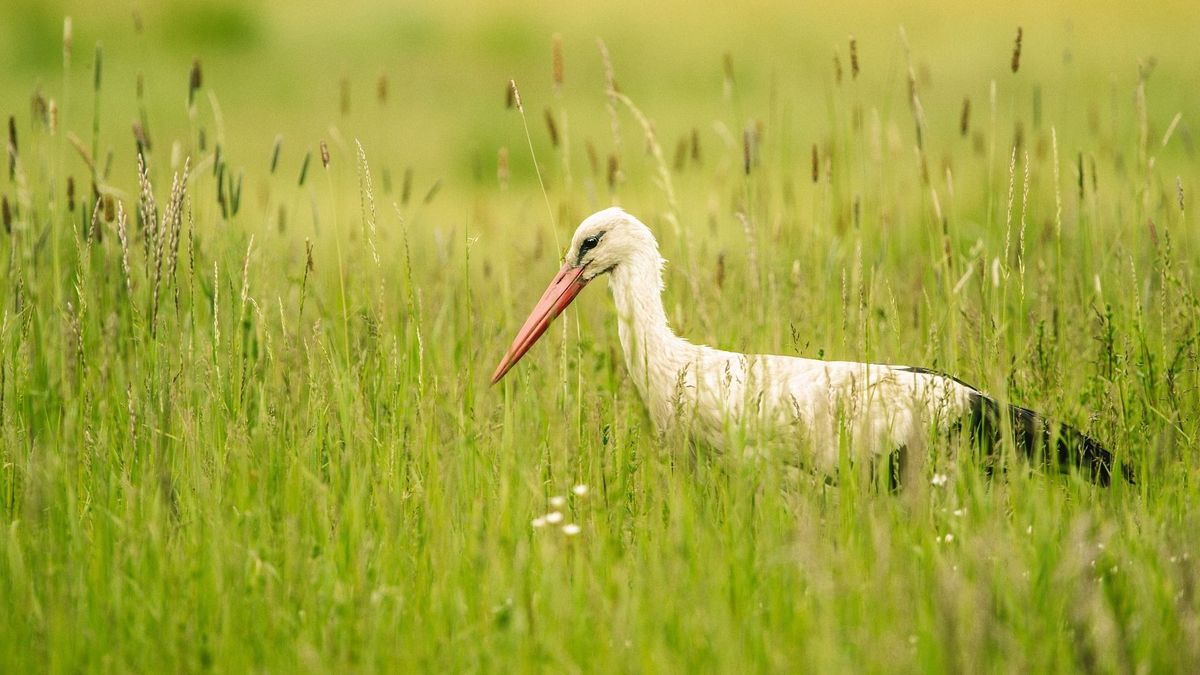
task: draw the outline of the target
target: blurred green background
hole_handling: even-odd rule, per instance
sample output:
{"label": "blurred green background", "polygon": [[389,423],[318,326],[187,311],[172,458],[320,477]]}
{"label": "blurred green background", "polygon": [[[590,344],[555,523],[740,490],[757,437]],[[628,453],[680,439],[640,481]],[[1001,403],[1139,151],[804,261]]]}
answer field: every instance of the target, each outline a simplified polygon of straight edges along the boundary
{"label": "blurred green background", "polygon": [[[502,113],[506,80],[516,78],[528,107],[535,142],[547,142],[541,111],[552,104],[550,58],[552,34],[562,34],[565,60],[564,98],[581,164],[585,137],[603,150],[608,141],[598,37],[607,41],[620,87],[653,118],[666,146],[696,125],[709,142],[719,142],[710,123],[724,119],[736,136],[741,125],[768,116],[773,101],[790,116],[800,147],[827,134],[835,51],[848,71],[847,37],[856,36],[862,72],[856,86],[870,93],[870,106],[907,106],[901,26],[907,30],[933,136],[951,137],[957,130],[960,100],[969,95],[981,120],[991,79],[1000,82],[1002,111],[1028,113],[1029,97],[1011,92],[1009,62],[1016,26],[1025,29],[1021,86],[1055,92],[1043,97],[1046,119],[1066,120],[1128,109],[1138,62],[1154,63],[1149,85],[1150,121],[1160,133],[1176,111],[1197,109],[1200,18],[1191,2],[966,2],[884,3],[856,0],[836,4],[756,1],[700,7],[691,2],[521,3],[453,3],[212,1],[115,2],[7,0],[0,25],[1,108],[22,113],[36,87],[61,99],[63,16],[73,17],[72,80],[78,93],[88,90],[95,42],[103,42],[106,77],[102,116],[105,139],[120,149],[132,147],[128,126],[135,115],[136,72],[144,73],[151,127],[170,139],[186,126],[187,72],[194,56],[202,59],[205,85],[220,101],[235,162],[265,163],[276,133],[284,134],[283,162],[295,171],[303,151],[337,128],[344,145],[359,136],[375,160],[412,168],[428,182],[445,176],[450,190],[495,177],[496,149],[510,145],[514,181],[532,177],[519,122]],[[62,113],[67,128],[90,128],[91,97],[77,96]],[[723,54],[731,55],[737,91],[736,109],[723,97]],[[387,79],[388,101],[382,105],[377,96],[380,77]],[[343,88],[348,89],[348,110],[343,110]]]}

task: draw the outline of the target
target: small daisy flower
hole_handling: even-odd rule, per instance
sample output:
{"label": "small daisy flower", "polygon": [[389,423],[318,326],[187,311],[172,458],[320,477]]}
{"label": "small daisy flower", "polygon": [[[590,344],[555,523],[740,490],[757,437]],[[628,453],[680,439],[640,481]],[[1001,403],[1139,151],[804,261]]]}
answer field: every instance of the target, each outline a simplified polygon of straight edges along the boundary
{"label": "small daisy flower", "polygon": [[935,473],[931,480],[931,484],[936,487],[941,487],[945,485],[948,481],[948,477],[944,474],[939,473]]}
{"label": "small daisy flower", "polygon": [[562,531],[565,535],[570,536],[574,536],[579,534],[581,530],[580,526],[573,523],[569,523],[562,526]]}
{"label": "small daisy flower", "polygon": [[562,513],[558,511],[552,511],[544,517],[546,523],[553,524],[557,524],[563,521],[564,517]]}
{"label": "small daisy flower", "polygon": [[589,491],[589,487],[585,484],[579,484],[572,487],[572,492],[577,496],[582,497],[587,495]]}
{"label": "small daisy flower", "polygon": [[565,506],[566,502],[566,498],[562,496],[552,496],[549,500],[550,506],[557,509]]}
{"label": "small daisy flower", "polygon": [[946,533],[940,540],[944,543],[951,543],[954,539],[954,535],[950,533]]}
{"label": "small daisy flower", "polygon": [[545,526],[547,522],[545,517],[539,517],[532,520],[531,524],[533,528],[541,528]]}

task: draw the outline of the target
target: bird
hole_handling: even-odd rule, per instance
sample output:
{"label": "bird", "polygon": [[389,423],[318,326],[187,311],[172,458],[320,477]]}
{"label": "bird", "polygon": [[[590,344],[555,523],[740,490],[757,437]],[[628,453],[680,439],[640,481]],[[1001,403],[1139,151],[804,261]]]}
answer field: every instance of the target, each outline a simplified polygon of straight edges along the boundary
{"label": "bird", "polygon": [[[993,459],[1008,432],[1021,453],[1061,471],[1076,470],[1097,484],[1109,485],[1116,467],[1112,453],[1095,439],[1066,424],[1059,424],[1027,408],[1001,402],[956,377],[920,367],[845,361],[832,361],[780,355],[747,355],[694,344],[673,333],[662,303],[664,260],[649,226],[617,206],[599,211],[584,219],[575,231],[561,267],[522,326],[490,378],[495,386],[543,335],[552,321],[594,280],[606,274],[617,315],[619,339],[627,372],[659,433],[682,427],[692,438],[723,452],[736,446],[749,455],[759,455],[777,443],[797,447],[802,462],[835,477],[843,454],[888,468],[888,484],[894,488],[900,484],[904,457],[923,448],[937,433],[956,434]],[[1122,464],[1124,478],[1133,483],[1131,470]]]}

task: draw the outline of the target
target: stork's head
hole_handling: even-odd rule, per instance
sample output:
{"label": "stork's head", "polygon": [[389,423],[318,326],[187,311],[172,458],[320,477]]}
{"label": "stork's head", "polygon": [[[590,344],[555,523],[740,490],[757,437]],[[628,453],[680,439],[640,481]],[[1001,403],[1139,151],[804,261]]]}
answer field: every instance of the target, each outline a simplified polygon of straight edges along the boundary
{"label": "stork's head", "polygon": [[568,266],[581,269],[581,280],[589,281],[602,274],[612,271],[623,263],[648,254],[657,255],[657,244],[651,232],[644,224],[618,207],[613,207],[598,212],[585,219],[579,226],[573,236],[565,261]]}
{"label": "stork's head", "polygon": [[563,265],[533,310],[494,373],[491,380],[493,384],[504,376],[538,340],[550,324],[573,300],[588,282],[600,275],[613,271],[635,260],[649,258],[657,264],[658,256],[656,241],[648,228],[637,219],[618,208],[614,207],[597,212],[585,219],[575,231]]}

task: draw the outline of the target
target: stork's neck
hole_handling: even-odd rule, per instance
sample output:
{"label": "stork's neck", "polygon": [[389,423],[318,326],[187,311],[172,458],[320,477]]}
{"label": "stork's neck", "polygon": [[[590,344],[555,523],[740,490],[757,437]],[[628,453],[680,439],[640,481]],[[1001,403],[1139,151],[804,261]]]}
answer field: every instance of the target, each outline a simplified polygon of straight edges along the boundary
{"label": "stork's neck", "polygon": [[650,250],[618,265],[611,273],[610,287],[618,315],[619,335],[628,370],[643,398],[654,408],[650,397],[669,390],[682,367],[690,360],[691,345],[675,335],[669,326],[663,305],[661,270],[663,261],[656,251]]}

